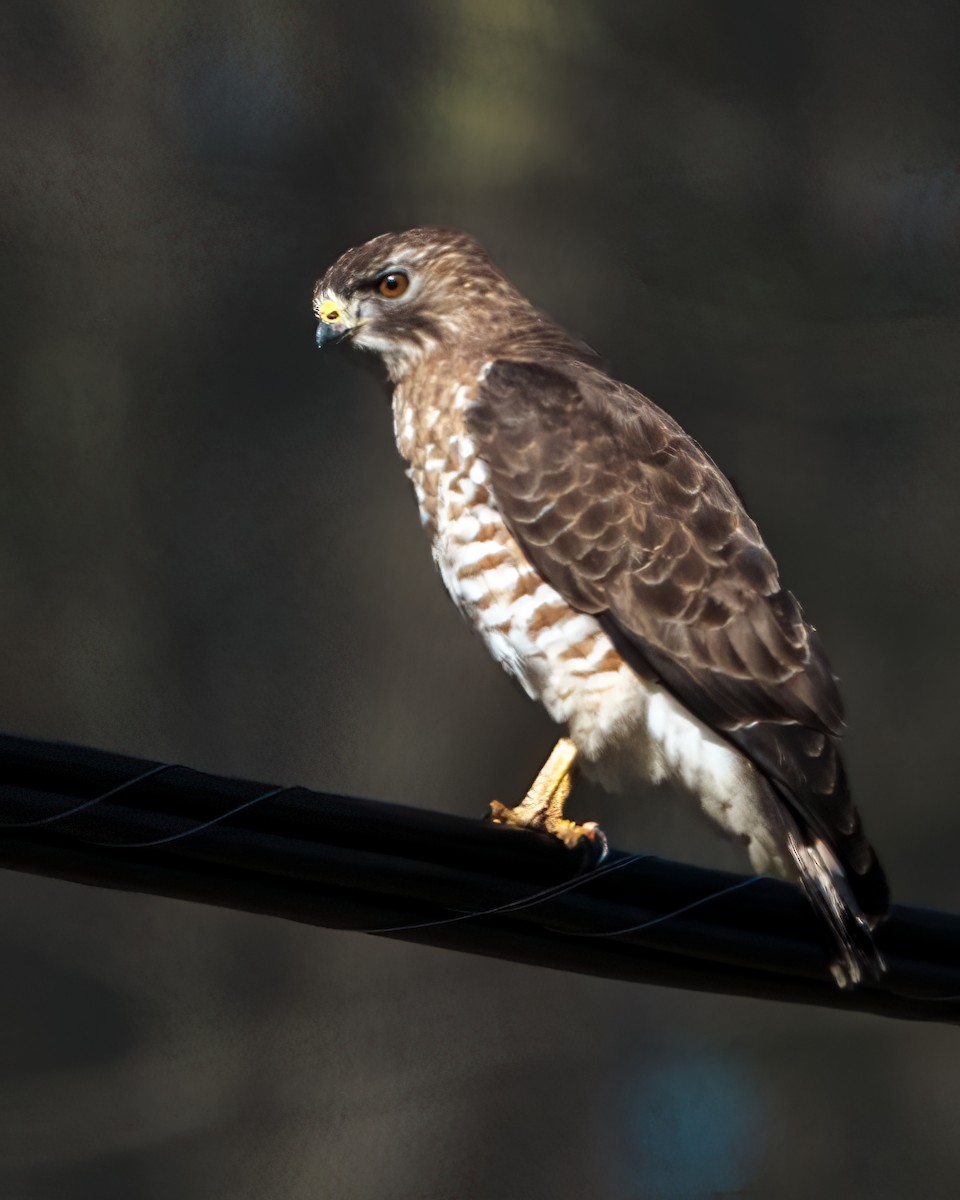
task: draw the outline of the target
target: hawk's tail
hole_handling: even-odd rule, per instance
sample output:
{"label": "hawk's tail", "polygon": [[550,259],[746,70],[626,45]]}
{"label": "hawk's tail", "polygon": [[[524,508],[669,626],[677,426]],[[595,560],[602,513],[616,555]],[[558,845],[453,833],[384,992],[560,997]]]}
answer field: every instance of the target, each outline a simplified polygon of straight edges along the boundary
{"label": "hawk's tail", "polygon": [[787,848],[796,868],[801,888],[829,935],[836,958],[831,962],[831,971],[839,987],[846,988],[865,982],[877,982],[887,968],[872,936],[875,923],[864,911],[856,896],[846,873],[835,853],[825,841],[811,832],[803,833],[791,820],[787,835]]}

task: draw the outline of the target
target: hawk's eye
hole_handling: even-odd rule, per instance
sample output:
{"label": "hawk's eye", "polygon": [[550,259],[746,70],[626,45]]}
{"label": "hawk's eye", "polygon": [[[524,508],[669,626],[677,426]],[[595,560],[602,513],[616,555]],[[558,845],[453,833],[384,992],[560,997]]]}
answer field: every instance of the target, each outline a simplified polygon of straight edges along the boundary
{"label": "hawk's eye", "polygon": [[377,291],[386,298],[396,298],[404,294],[409,286],[408,276],[402,272],[391,272],[382,276],[377,283]]}

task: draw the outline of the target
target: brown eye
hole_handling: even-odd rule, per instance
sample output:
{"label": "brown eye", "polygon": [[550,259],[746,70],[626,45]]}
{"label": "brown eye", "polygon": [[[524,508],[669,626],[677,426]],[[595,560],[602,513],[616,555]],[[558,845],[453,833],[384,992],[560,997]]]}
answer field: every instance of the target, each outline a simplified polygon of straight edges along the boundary
{"label": "brown eye", "polygon": [[377,284],[377,289],[381,295],[387,298],[396,298],[404,294],[409,286],[408,276],[402,272],[391,272],[381,277]]}

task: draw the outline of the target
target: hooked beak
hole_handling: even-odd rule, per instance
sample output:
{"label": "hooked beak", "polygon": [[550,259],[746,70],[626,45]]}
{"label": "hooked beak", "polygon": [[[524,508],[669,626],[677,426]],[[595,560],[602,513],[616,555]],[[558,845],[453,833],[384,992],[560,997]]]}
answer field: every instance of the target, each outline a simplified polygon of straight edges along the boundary
{"label": "hooked beak", "polygon": [[343,305],[333,299],[327,299],[317,311],[319,322],[316,334],[317,347],[322,349],[327,346],[343,340],[353,330],[353,323]]}

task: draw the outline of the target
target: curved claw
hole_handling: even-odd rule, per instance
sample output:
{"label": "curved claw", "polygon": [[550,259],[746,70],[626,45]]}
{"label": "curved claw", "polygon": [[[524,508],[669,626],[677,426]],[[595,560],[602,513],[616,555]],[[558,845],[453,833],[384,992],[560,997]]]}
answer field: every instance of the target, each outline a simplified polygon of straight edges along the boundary
{"label": "curved claw", "polygon": [[607,838],[600,826],[593,821],[582,824],[583,836],[582,840],[588,841],[594,846],[597,857],[597,865],[605,859],[610,851]]}

